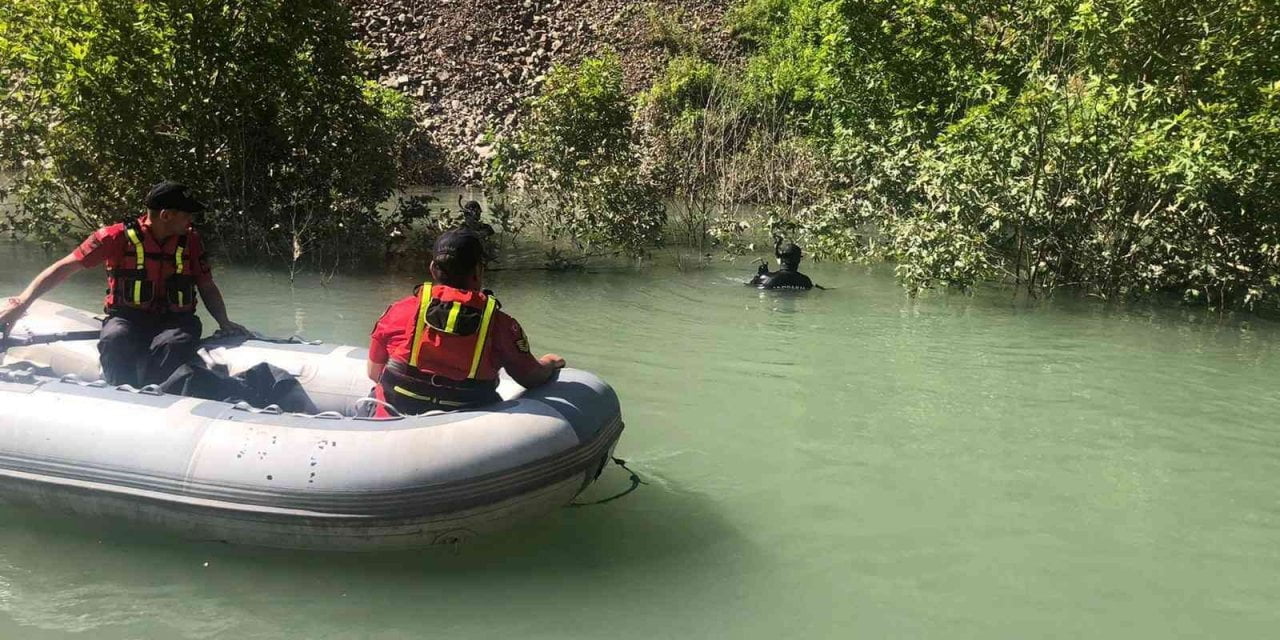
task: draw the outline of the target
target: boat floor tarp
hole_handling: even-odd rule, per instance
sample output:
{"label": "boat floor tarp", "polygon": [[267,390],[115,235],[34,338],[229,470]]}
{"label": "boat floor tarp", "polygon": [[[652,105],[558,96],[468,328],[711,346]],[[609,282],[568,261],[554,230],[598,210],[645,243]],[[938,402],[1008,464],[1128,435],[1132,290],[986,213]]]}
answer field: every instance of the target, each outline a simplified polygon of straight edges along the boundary
{"label": "boat floor tarp", "polygon": [[235,403],[243,400],[254,407],[279,406],[283,411],[315,414],[319,411],[296,378],[281,368],[265,363],[261,363],[233,376],[201,365],[186,364],[180,367],[159,387],[165,393],[197,398]]}

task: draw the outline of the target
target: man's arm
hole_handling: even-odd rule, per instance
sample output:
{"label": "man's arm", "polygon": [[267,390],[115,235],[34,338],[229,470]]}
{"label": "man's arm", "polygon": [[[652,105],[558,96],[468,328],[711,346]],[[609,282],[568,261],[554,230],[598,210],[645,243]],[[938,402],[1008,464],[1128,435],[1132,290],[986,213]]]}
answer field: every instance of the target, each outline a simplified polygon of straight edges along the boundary
{"label": "man's arm", "polygon": [[367,372],[369,379],[376,383],[380,382],[384,370],[389,357],[385,345],[377,339],[373,339],[370,343],[369,352],[369,360],[367,364]]}
{"label": "man's arm", "polygon": [[8,299],[0,309],[0,330],[5,330],[22,316],[34,301],[63,282],[71,275],[85,268],[73,253],[68,255],[54,263],[37,275],[23,292],[19,296]]}
{"label": "man's arm", "polygon": [[531,389],[543,385],[552,379],[557,371],[566,366],[566,361],[561,357],[555,354],[547,354],[538,359],[538,367],[526,372],[516,372],[508,367],[508,372],[516,382],[527,389]]}
{"label": "man's arm", "polygon": [[500,328],[494,337],[496,341],[495,347],[502,366],[515,381],[528,390],[550,381],[558,370],[566,366],[565,359],[555,354],[548,354],[536,359],[531,355],[528,339],[519,323],[503,313]]}
{"label": "man's arm", "polygon": [[196,282],[199,292],[204,301],[209,312],[218,323],[221,330],[232,333],[250,333],[245,327],[237,323],[230,321],[227,315],[225,303],[215,282],[210,279],[203,282]]}
{"label": "man's arm", "polygon": [[746,282],[744,284],[748,286],[756,286],[762,284],[767,277],[771,275],[768,269],[767,263],[761,258],[756,275]]}

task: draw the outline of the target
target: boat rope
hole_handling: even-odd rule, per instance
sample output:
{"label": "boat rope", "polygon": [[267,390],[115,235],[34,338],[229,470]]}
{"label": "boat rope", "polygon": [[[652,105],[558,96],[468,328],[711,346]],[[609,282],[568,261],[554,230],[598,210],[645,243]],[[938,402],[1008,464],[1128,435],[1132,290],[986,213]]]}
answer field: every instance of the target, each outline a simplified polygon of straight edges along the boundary
{"label": "boat rope", "polygon": [[568,505],[570,507],[580,507],[600,505],[616,500],[634,491],[641,485],[647,485],[648,483],[642,480],[637,473],[626,466],[626,461],[612,456],[611,460],[630,474],[631,486],[622,492],[608,498],[586,503],[573,502]]}
{"label": "boat rope", "polygon": [[294,334],[288,337],[279,337],[269,336],[256,331],[251,331],[247,333],[229,333],[220,329],[204,339],[200,343],[218,345],[232,342],[239,344],[245,341],[252,340],[276,344],[319,345],[323,344],[323,340],[317,340],[308,339],[298,334]]}

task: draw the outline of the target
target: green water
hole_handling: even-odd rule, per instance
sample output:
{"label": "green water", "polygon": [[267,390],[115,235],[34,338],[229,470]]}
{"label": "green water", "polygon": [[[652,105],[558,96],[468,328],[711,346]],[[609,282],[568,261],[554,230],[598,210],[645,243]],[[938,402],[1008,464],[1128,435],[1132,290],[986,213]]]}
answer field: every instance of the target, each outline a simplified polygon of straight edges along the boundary
{"label": "green water", "polygon": [[[563,510],[530,527],[464,546],[384,555],[325,555],[239,548],[121,532],[29,512],[0,511],[0,635],[5,637],[174,638],[1093,638],[1265,638],[1280,629],[1280,400],[1280,324],[1158,305],[1117,307],[1084,300],[1024,301],[1000,291],[908,299],[885,269],[816,265],[806,271],[834,292],[760,293],[735,283],[753,270],[744,261],[692,272],[658,268],[582,274],[497,273],[490,284],[528,331],[536,352],[553,351],[611,381],[621,397],[627,428],[618,451],[650,484],[609,506]],[[361,344],[386,303],[410,291],[412,277],[340,277],[329,283],[222,267],[216,272],[234,319],[266,332]],[[28,249],[0,245],[0,293],[15,293],[46,259]],[[50,298],[92,309],[100,302],[102,275],[93,272],[59,289]],[[588,496],[601,497],[626,487],[626,475],[614,468]]]}

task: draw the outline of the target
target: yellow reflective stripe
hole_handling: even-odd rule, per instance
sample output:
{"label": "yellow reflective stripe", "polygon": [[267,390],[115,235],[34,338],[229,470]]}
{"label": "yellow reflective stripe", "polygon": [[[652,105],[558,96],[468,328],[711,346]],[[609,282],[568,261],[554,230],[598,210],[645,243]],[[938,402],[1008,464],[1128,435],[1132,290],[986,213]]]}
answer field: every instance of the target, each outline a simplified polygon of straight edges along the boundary
{"label": "yellow reflective stripe", "polygon": [[398,393],[416,399],[426,401],[434,401],[434,399],[429,397],[420,395],[412,392],[398,385],[393,387],[393,390]]}
{"label": "yellow reflective stripe", "polygon": [[[184,274],[184,247],[180,242],[176,248],[175,259],[176,274]],[[181,307],[185,306],[185,296],[182,290],[176,292],[178,301],[177,305]]]}
{"label": "yellow reflective stripe", "polygon": [[[127,234],[135,249],[136,270],[145,270],[145,252],[143,244],[133,227],[126,228]],[[141,290],[142,280],[135,280],[133,287],[133,305],[142,305],[141,296]]]}
{"label": "yellow reflective stripe", "polygon": [[467,379],[474,379],[477,373],[483,352],[487,339],[488,331],[491,319],[496,306],[496,299],[490,295],[487,300],[480,328],[478,334],[477,342],[469,374]]}
{"label": "yellow reflective stripe", "polygon": [[393,387],[393,390],[398,393],[418,400],[449,406],[462,406],[466,403],[451,401],[420,395],[406,389],[398,385]]}
{"label": "yellow reflective stripe", "polygon": [[457,302],[452,303],[452,307],[446,323],[445,332],[451,334],[455,333],[456,321],[459,315],[462,305]]}
{"label": "yellow reflective stripe", "polygon": [[420,289],[420,303],[415,322],[415,328],[412,340],[409,346],[410,350],[409,365],[416,367],[418,362],[420,348],[419,341],[426,324],[426,318],[425,316],[430,298],[432,283],[429,281],[423,283]]}
{"label": "yellow reflective stripe", "polygon": [[135,269],[143,269],[145,261],[145,250],[142,242],[133,228],[127,228],[127,234],[134,245],[136,260]]}

